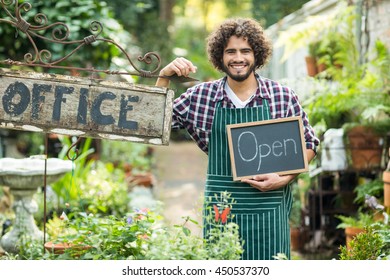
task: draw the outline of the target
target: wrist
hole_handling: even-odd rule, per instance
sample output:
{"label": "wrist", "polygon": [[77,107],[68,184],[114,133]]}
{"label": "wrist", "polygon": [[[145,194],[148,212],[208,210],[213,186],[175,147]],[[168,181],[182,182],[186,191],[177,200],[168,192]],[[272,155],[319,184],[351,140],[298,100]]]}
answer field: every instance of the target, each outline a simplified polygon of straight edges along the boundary
{"label": "wrist", "polygon": [[297,177],[297,175],[295,174],[291,174],[287,175],[283,176],[283,177],[285,181],[285,183],[284,181],[285,185],[287,185]]}
{"label": "wrist", "polygon": [[167,75],[164,71],[164,69],[162,69],[159,73],[160,78],[162,78],[167,79],[164,77],[168,77],[172,75]]}
{"label": "wrist", "polygon": [[170,83],[170,80],[169,79],[164,77],[165,76],[160,74],[162,73],[160,71],[159,77],[158,77],[155,85],[161,87],[168,87]]}

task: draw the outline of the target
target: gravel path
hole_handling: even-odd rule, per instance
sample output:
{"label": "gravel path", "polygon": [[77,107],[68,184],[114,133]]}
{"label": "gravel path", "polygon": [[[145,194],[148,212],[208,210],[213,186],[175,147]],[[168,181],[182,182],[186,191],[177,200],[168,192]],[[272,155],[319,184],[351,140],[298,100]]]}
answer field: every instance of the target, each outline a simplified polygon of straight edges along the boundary
{"label": "gravel path", "polygon": [[[198,148],[195,143],[188,141],[182,142],[172,142],[167,146],[156,146],[154,149],[155,162],[153,172],[156,177],[156,184],[154,191],[156,198],[164,203],[164,215],[167,221],[171,224],[183,224],[183,216],[189,216],[193,219],[201,223],[201,212],[204,186],[206,178],[207,162],[207,155]],[[199,233],[200,229],[193,224],[190,227],[193,233]]]}

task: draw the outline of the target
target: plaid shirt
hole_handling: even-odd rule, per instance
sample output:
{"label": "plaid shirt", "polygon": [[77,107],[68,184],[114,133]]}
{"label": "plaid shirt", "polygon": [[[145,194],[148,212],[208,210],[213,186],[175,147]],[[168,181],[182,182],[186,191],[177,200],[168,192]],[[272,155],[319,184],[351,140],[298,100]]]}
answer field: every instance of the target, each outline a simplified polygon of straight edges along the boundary
{"label": "plaid shirt", "polygon": [[[228,97],[224,89],[227,77],[215,81],[202,83],[190,88],[178,98],[174,100],[172,126],[173,129],[186,129],[190,135],[196,142],[199,147],[206,153],[208,153],[208,145],[211,132],[213,119],[217,103],[221,101],[221,108],[233,108],[235,107]],[[319,139],[315,136],[313,128],[310,125],[306,114],[298,101],[298,97],[290,87],[283,86],[279,83],[255,74],[258,81],[259,85],[254,98],[247,104],[247,107],[254,107],[262,105],[262,99],[267,99],[270,107],[271,118],[274,119],[301,115],[303,120],[305,143],[306,141],[306,148],[316,151],[316,148],[319,144]]]}

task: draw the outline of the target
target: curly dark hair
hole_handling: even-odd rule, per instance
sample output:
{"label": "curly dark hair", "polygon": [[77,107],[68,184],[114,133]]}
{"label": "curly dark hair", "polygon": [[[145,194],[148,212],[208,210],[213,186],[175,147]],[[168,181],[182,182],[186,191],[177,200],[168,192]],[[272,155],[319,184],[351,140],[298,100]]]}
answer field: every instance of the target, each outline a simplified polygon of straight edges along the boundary
{"label": "curly dark hair", "polygon": [[258,69],[266,64],[272,53],[272,45],[270,40],[266,36],[263,29],[259,23],[252,19],[248,18],[238,18],[236,19],[229,19],[225,21],[213,32],[207,37],[207,46],[208,58],[215,68],[222,71],[223,69],[223,54],[228,42],[229,38],[234,35],[238,37],[243,37],[247,39],[249,44],[254,51],[255,63],[255,69]]}

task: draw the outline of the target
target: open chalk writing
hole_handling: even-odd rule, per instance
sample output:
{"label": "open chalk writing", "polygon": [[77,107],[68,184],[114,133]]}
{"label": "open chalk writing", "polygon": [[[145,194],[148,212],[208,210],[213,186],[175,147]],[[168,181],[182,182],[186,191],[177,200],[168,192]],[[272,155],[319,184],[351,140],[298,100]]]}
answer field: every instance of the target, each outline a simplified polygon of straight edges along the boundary
{"label": "open chalk writing", "polygon": [[243,178],[249,178],[255,175],[275,172],[281,174],[288,174],[299,173],[307,170],[307,162],[301,116],[287,118],[246,123],[228,125],[227,128],[229,143],[229,149],[231,161],[233,178],[235,180],[239,180]]}
{"label": "open chalk writing", "polygon": [[[289,153],[297,154],[297,144],[295,140],[290,138],[284,139],[281,141],[276,140],[269,144],[265,143],[259,144],[255,134],[251,131],[247,131],[240,134],[238,138],[238,150],[241,160],[246,161],[244,162],[258,161],[257,171],[260,171],[261,167],[262,159],[271,156],[280,157],[282,156],[287,157]],[[251,157],[247,157],[243,151],[249,148],[252,153]],[[252,142],[254,146],[250,147],[247,146],[243,143],[249,143],[247,142]],[[246,141],[245,138],[249,138],[250,141]]]}

